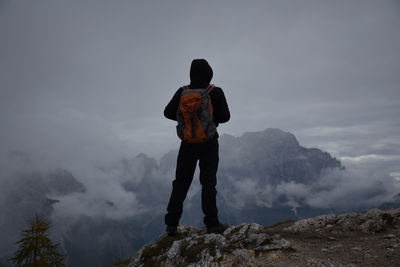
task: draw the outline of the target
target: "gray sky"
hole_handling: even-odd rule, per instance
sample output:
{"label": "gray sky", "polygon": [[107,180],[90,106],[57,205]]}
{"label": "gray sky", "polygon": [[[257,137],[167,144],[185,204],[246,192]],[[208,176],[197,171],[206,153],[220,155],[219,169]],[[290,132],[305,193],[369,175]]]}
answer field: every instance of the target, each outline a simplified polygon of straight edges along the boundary
{"label": "gray sky", "polygon": [[400,1],[392,1],[126,1],[46,0],[24,1],[0,0],[0,149],[2,153],[12,150],[24,150],[46,164],[69,167],[108,160],[120,155],[135,155],[140,152],[156,157],[178,146],[179,141],[175,133],[175,123],[163,118],[163,109],[178,87],[188,83],[190,62],[194,58],[206,58],[214,70],[213,83],[224,89],[232,115],[231,121],[219,127],[219,132],[238,136],[247,131],[257,131],[272,127],[295,133],[302,145],[327,150],[347,163],[372,163],[376,167],[389,165],[388,171],[400,173],[400,127]]}

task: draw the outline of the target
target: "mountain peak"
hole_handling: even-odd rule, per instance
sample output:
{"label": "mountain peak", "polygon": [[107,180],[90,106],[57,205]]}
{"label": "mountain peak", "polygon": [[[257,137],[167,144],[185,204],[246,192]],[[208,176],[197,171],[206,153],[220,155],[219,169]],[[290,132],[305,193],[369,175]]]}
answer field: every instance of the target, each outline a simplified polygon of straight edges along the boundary
{"label": "mountain peak", "polygon": [[256,132],[247,132],[238,137],[234,137],[227,135],[222,135],[220,141],[221,169],[231,177],[259,177],[252,180],[255,181],[260,181],[261,185],[267,183],[274,185],[278,184],[284,181],[288,182],[292,181],[306,184],[317,180],[320,176],[323,170],[342,167],[341,163],[337,160],[333,158],[327,153],[315,148],[306,148],[301,146],[293,134],[276,128],[268,128],[264,130]]}
{"label": "mountain peak", "polygon": [[247,132],[242,135],[243,140],[244,139],[248,139],[265,140],[271,143],[285,143],[288,145],[298,147],[299,143],[296,138],[292,133],[283,131],[283,130],[276,128],[268,128],[264,130],[256,132]]}

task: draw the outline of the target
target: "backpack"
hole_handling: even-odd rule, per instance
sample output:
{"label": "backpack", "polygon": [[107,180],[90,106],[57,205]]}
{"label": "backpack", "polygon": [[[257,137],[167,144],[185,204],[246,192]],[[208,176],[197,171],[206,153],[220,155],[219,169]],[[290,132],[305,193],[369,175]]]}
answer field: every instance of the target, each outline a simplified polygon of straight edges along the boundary
{"label": "backpack", "polygon": [[199,143],[207,141],[215,135],[216,131],[216,126],[213,120],[213,109],[209,93],[216,87],[214,85],[210,85],[205,89],[191,89],[187,86],[183,86],[179,105],[177,112],[177,119],[178,125],[176,126],[177,130],[177,134],[180,139],[188,143]]}

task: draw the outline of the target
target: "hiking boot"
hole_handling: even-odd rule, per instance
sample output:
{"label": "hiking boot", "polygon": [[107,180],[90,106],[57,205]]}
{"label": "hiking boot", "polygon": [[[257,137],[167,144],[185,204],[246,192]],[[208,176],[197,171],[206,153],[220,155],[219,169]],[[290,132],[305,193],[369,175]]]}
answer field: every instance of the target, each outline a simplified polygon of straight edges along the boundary
{"label": "hiking boot", "polygon": [[212,227],[207,228],[207,233],[212,233],[223,234],[223,232],[230,226],[226,224],[222,224],[220,223],[219,225]]}
{"label": "hiking boot", "polygon": [[167,226],[166,231],[169,237],[170,236],[176,236],[177,234],[177,227],[175,226]]}

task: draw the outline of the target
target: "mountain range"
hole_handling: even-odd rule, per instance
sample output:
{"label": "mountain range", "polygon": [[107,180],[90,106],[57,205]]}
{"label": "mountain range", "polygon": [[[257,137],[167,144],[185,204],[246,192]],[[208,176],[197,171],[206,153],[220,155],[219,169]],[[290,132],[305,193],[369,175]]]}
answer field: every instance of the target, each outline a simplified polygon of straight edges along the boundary
{"label": "mountain range", "polygon": [[[106,179],[99,179],[99,184],[89,183],[83,178],[65,169],[55,167],[53,171],[42,171],[25,169],[8,174],[1,179],[1,187],[8,189],[1,196],[0,234],[1,244],[0,262],[5,262],[16,249],[15,242],[19,239],[20,231],[26,227],[26,221],[36,213],[43,214],[51,220],[53,226],[51,235],[61,246],[67,257],[68,266],[78,267],[91,266],[104,266],[130,256],[145,244],[153,241],[165,230],[164,217],[175,171],[177,150],[166,153],[158,161],[142,153],[130,158],[122,158],[106,166],[96,166],[96,174]],[[374,207],[400,207],[399,195],[392,196],[384,182],[367,188],[363,187],[351,197],[348,205],[337,205],[324,196],[333,191],[341,200],[349,194],[341,196],[337,181],[341,183],[352,177],[344,175],[347,170],[338,159],[319,149],[302,147],[293,134],[277,129],[270,128],[263,131],[246,133],[239,137],[224,134],[219,137],[220,151],[220,163],[218,172],[217,197],[220,220],[231,225],[249,222],[267,226],[283,220],[307,218],[322,214],[358,211]],[[195,177],[184,204],[184,212],[180,223],[202,228],[202,214],[200,205],[201,187],[199,181]],[[362,198],[376,199],[376,202],[366,201]]]}

